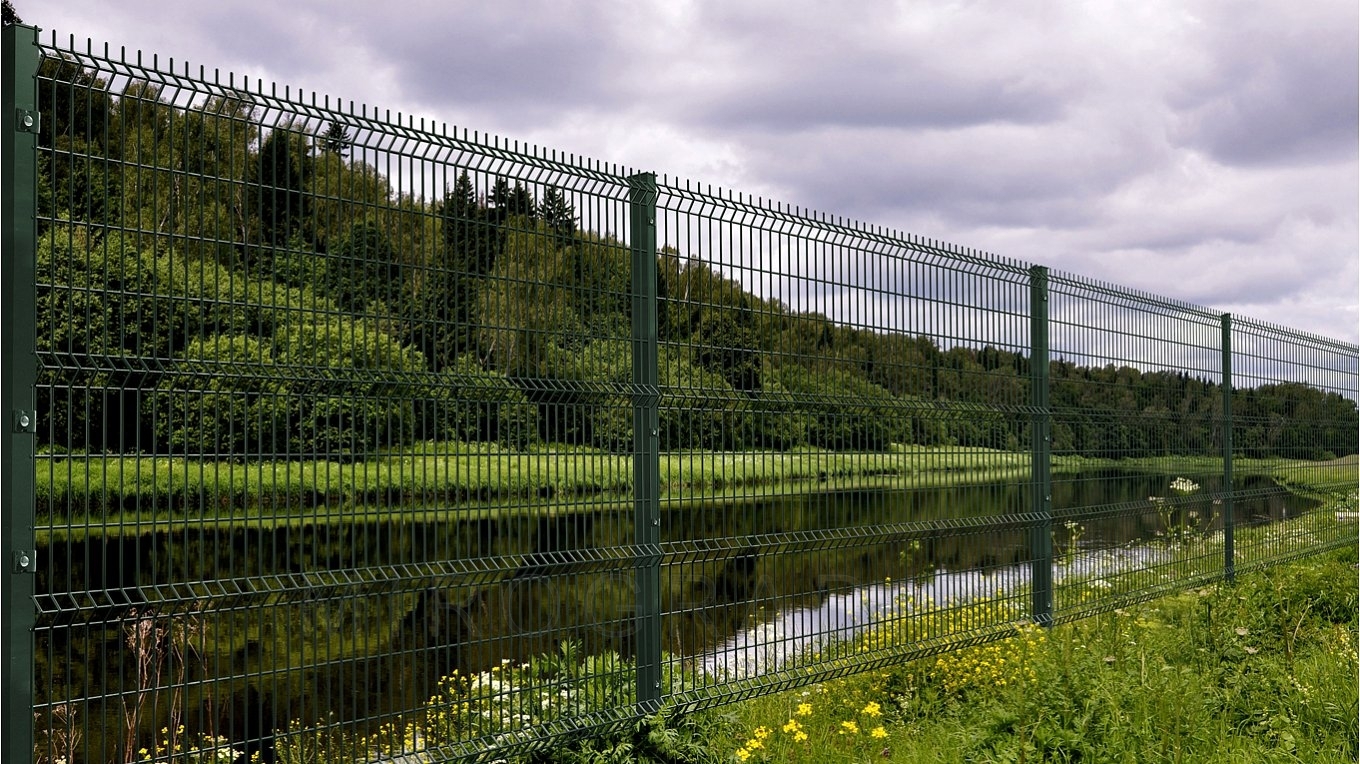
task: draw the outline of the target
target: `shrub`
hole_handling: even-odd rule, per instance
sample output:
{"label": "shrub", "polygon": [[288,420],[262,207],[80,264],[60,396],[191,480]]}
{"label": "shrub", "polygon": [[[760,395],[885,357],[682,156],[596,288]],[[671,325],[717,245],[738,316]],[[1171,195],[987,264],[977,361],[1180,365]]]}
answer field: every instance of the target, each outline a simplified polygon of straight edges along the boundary
{"label": "shrub", "polygon": [[834,450],[888,450],[893,442],[906,442],[910,435],[910,424],[899,403],[889,392],[861,375],[845,369],[828,368],[813,370],[792,364],[778,370],[778,380],[798,402],[798,408],[811,413],[807,439],[811,445]]}
{"label": "shrub", "polygon": [[523,449],[536,440],[538,433],[538,412],[519,389],[500,373],[484,369],[471,356],[462,356],[455,361],[452,367],[441,372],[435,385],[428,391],[420,421],[425,429],[423,436],[427,438],[468,442],[498,442],[512,448]]}
{"label": "shrub", "polygon": [[748,421],[750,414],[745,396],[735,390],[722,375],[696,365],[679,352],[664,348],[659,351],[658,375],[661,397],[659,408],[659,440],[661,450],[701,449],[706,450],[733,450],[742,448],[750,427]]}

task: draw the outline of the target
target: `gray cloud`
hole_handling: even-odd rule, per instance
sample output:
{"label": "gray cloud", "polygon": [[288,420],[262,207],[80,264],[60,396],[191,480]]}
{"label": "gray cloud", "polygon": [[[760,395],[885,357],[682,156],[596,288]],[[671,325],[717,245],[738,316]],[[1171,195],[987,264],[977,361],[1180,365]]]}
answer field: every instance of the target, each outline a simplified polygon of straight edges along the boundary
{"label": "gray cloud", "polygon": [[1067,103],[1065,91],[1071,86],[1033,55],[1037,41],[1023,40],[1020,44],[967,46],[951,51],[942,41],[972,34],[983,40],[991,30],[975,28],[979,17],[915,19],[898,7],[876,2],[842,23],[830,24],[823,8],[798,4],[767,7],[742,4],[706,5],[702,28],[715,30],[719,40],[700,44],[698,53],[724,64],[726,76],[698,84],[690,94],[689,116],[711,128],[735,128],[799,132],[829,126],[912,128],[945,128],[999,122],[1033,123],[1050,121],[1060,115]]}
{"label": "gray cloud", "polygon": [[1225,162],[1249,164],[1322,161],[1354,157],[1360,134],[1360,113],[1356,95],[1360,88],[1356,62],[1360,57],[1360,41],[1355,34],[1338,34],[1339,29],[1355,30],[1359,24],[1355,3],[1304,3],[1290,14],[1273,13],[1258,5],[1217,6],[1204,22],[1206,40],[1212,55],[1199,75],[1188,79],[1181,93],[1173,93],[1171,101],[1181,112],[1181,138]]}

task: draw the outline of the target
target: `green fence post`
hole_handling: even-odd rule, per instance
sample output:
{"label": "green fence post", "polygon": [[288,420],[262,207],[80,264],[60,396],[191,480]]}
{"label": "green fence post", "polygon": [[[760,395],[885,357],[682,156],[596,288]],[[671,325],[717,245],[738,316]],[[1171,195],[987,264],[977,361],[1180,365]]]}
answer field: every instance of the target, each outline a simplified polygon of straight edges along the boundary
{"label": "green fence post", "polygon": [[36,27],[13,25],[3,28],[3,103],[0,124],[4,137],[0,170],[3,174],[3,241],[0,248],[4,258],[3,281],[3,399],[12,426],[3,446],[4,493],[0,534],[7,559],[0,606],[3,617],[3,686],[2,717],[5,731],[0,749],[0,759],[9,763],[34,760],[33,672],[34,582],[37,563],[33,528],[35,475],[34,458],[36,424],[35,387],[35,302],[37,139],[40,126],[36,95],[36,76],[40,59]]}
{"label": "green fence post", "polygon": [[1222,402],[1223,414],[1222,429],[1223,433],[1222,446],[1224,476],[1223,481],[1222,506],[1224,529],[1224,569],[1225,579],[1230,582],[1235,578],[1233,483],[1232,398],[1233,389],[1231,360],[1232,356],[1231,341],[1231,314],[1225,313],[1221,315],[1222,325],[1222,377],[1223,397]]}
{"label": "green fence post", "polygon": [[657,187],[654,173],[630,176],[630,230],[632,261],[632,360],[634,453],[633,457],[636,561],[636,697],[639,714],[649,715],[659,710],[661,693],[661,646],[658,375],[658,354],[656,240],[656,213]]}
{"label": "green fence post", "polygon": [[1049,408],[1048,270],[1043,265],[1030,268],[1031,282],[1031,352],[1032,462],[1032,511],[1038,515],[1032,527],[1031,543],[1032,565],[1032,617],[1035,623],[1046,627],[1053,625],[1053,573],[1051,447],[1051,412]]}

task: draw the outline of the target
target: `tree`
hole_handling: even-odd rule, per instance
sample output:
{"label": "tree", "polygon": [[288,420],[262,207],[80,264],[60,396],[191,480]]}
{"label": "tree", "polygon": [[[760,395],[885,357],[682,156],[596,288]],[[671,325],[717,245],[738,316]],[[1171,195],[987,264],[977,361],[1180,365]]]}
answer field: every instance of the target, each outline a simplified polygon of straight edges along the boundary
{"label": "tree", "polygon": [[541,218],[555,235],[564,239],[569,239],[576,232],[576,222],[574,208],[557,188],[550,186],[545,192],[538,211]]}
{"label": "tree", "polygon": [[445,368],[471,347],[474,327],[477,321],[478,296],[485,276],[493,268],[499,247],[498,233],[488,219],[487,210],[479,204],[474,186],[467,173],[462,172],[436,209],[441,227],[441,247],[435,260],[418,271],[413,286],[417,318],[410,339],[423,351],[434,368]]}
{"label": "tree", "polygon": [[331,121],[326,129],[319,138],[319,145],[322,152],[345,158],[349,151],[352,144],[352,139],[346,127],[338,122]]}
{"label": "tree", "polygon": [[494,218],[496,223],[502,223],[514,216],[535,218],[537,206],[532,194],[522,185],[517,182],[512,188],[504,178],[498,178],[493,185],[490,201],[495,213]]}
{"label": "tree", "polygon": [[538,438],[538,413],[536,407],[504,375],[483,368],[471,356],[462,356],[440,372],[435,383],[424,398],[421,413],[417,420],[421,428],[417,438],[467,442],[498,442],[510,447],[522,449]]}
{"label": "tree", "polygon": [[3,0],[2,12],[3,14],[2,25],[8,25],[22,23],[22,19],[17,14],[9,0]]}
{"label": "tree", "polygon": [[286,125],[272,131],[261,146],[258,165],[258,193],[257,208],[261,222],[264,244],[283,244],[295,233],[300,232],[308,211],[308,201],[304,192],[307,169],[307,158],[302,136],[295,135]]}
{"label": "tree", "polygon": [[326,293],[348,311],[377,313],[375,306],[399,296],[396,286],[401,280],[401,268],[390,240],[382,228],[371,220],[355,222],[348,233],[331,249],[326,258]]}
{"label": "tree", "polygon": [[51,163],[51,172],[43,175],[48,184],[49,197],[43,201],[48,205],[47,213],[59,219],[77,220],[106,225],[116,225],[119,220],[123,201],[122,180],[118,164],[100,156],[84,140],[69,141],[71,151],[70,160]]}
{"label": "tree", "polygon": [[38,90],[38,108],[41,115],[39,145],[44,148],[50,148],[59,144],[60,139],[82,140],[101,148],[105,146],[113,103],[106,82],[71,58],[61,53],[43,58],[39,66],[39,77],[44,83]]}
{"label": "tree", "polygon": [[807,431],[809,444],[830,450],[887,451],[893,443],[909,442],[911,434],[911,424],[900,401],[882,388],[850,370],[828,366],[815,369],[793,364],[778,369],[778,381],[810,416]]}
{"label": "tree", "polygon": [[446,262],[456,270],[481,277],[492,269],[496,252],[494,233],[490,227],[486,210],[478,203],[476,192],[468,175],[465,170],[458,176],[452,189],[447,192],[438,212],[443,223],[443,240]]}

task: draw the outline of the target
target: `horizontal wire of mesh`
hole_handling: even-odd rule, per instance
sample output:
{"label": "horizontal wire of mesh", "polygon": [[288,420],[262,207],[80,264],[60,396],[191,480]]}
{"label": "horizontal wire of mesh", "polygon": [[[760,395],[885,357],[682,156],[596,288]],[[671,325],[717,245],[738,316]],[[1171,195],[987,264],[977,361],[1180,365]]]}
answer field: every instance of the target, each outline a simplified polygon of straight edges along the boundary
{"label": "horizontal wire of mesh", "polygon": [[[217,73],[52,42],[39,74],[38,343],[36,725],[40,759],[94,762],[258,754],[356,761],[493,758],[636,722],[640,665],[659,658],[661,700],[689,709],[737,700],[1005,636],[1032,619],[1031,576],[1052,567],[1055,619],[1067,620],[1222,576],[1230,537],[1240,571],[1355,541],[1356,347],[1233,317],[1231,431],[1225,429],[1222,317],[1202,309],[948,245],[670,178],[651,183],[631,170]],[[1034,455],[1051,450],[1051,496],[1039,497]],[[1047,326],[1049,369],[1032,366],[1035,321]],[[656,386],[641,383],[636,360],[655,342]],[[656,252],[639,251],[639,220],[655,226]],[[637,258],[655,258],[656,279],[636,277]],[[1225,483],[1224,447],[1230,434],[1236,471]],[[1047,380],[1048,406],[1036,405],[1036,381]],[[633,431],[652,409],[656,432]]]}

